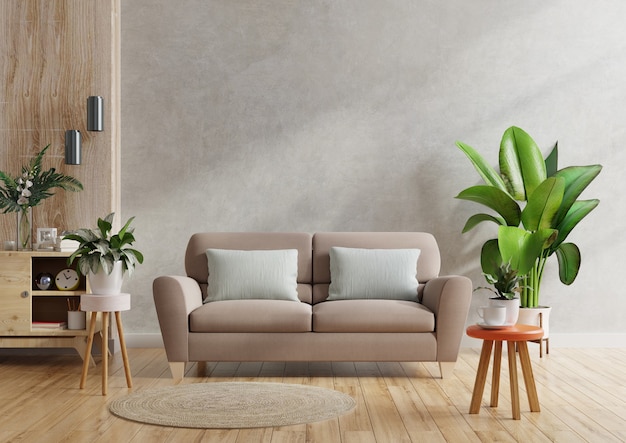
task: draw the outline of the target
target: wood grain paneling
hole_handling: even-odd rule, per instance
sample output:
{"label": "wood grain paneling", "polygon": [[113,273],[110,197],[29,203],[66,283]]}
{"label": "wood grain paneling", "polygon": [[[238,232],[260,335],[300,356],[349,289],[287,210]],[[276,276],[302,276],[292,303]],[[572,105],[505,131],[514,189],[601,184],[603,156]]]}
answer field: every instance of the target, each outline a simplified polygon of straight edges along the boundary
{"label": "wood grain paneling", "polygon": [[[119,0],[2,0],[0,8],[0,50],[2,65],[2,74],[0,105],[0,170],[17,175],[30,158],[46,145],[52,144],[44,160],[44,168],[53,167],[80,180],[85,188],[83,192],[73,193],[60,190],[34,209],[34,227],[57,227],[60,231],[85,226],[93,226],[97,217],[119,209]],[[86,100],[91,94],[104,96],[104,132],[90,132],[86,130]],[[67,129],[80,129],[82,137],[82,164],[77,166],[64,165],[64,134]],[[11,239],[15,237],[15,214],[0,215],[0,239]]]}

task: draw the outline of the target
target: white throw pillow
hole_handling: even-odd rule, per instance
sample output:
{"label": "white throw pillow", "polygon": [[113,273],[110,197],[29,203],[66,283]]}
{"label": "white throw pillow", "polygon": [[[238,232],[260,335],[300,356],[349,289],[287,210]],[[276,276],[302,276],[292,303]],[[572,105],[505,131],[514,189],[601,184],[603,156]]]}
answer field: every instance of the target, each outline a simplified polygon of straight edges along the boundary
{"label": "white throw pillow", "polygon": [[420,249],[367,249],[336,247],[330,247],[330,260],[331,282],[327,300],[366,299],[385,299],[417,301],[418,282],[416,277],[417,263],[420,253]]}
{"label": "white throw pillow", "polygon": [[225,300],[254,299],[267,299],[299,301],[297,291],[298,253],[297,249],[281,250],[241,250],[207,249],[206,253],[208,261],[208,285],[206,302]]}

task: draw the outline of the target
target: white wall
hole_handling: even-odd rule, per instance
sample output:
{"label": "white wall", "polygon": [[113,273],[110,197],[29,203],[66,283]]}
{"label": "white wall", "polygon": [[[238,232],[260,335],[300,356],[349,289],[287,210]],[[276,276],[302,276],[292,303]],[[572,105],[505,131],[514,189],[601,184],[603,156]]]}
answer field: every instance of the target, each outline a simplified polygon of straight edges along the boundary
{"label": "white wall", "polygon": [[[127,333],[158,333],[151,291],[152,279],[161,274],[183,274],[183,253],[189,236],[196,231],[237,231],[425,230],[435,234],[442,250],[444,273],[467,274],[477,286],[484,283],[479,270],[479,249],[484,240],[494,235],[495,224],[461,235],[464,222],[480,206],[453,199],[460,190],[479,182],[478,175],[453,142],[460,139],[481,150],[495,164],[500,138],[505,129],[514,124],[527,130],[546,151],[558,139],[561,165],[601,163],[605,169],[582,197],[602,199],[599,207],[579,225],[570,238],[580,246],[584,259],[577,281],[569,288],[558,283],[553,262],[544,279],[542,303],[553,306],[552,333],[625,334],[626,299],[622,295],[626,240],[622,233],[626,211],[624,193],[626,73],[626,3],[620,0],[583,1],[421,0],[284,1],[132,0],[122,4],[122,218],[136,215],[138,245],[147,259],[125,288],[133,293],[133,310],[123,315]],[[489,295],[476,292],[474,306],[484,302]]]}

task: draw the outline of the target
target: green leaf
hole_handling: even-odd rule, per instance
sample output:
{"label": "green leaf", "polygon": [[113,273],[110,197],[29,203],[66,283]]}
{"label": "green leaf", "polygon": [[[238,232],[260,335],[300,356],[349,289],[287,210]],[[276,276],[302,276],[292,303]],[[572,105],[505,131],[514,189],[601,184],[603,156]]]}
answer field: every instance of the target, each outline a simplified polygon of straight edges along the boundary
{"label": "green leaf", "polygon": [[581,255],[578,247],[572,243],[562,243],[556,250],[559,267],[559,276],[562,283],[569,285],[574,282],[579,270],[581,262]]}
{"label": "green leaf", "polygon": [[135,249],[131,248],[128,248],[123,251],[128,252],[132,253],[127,256],[131,258],[136,261],[140,264],[142,264],[144,260],[144,257],[142,253]]}
{"label": "green leaf", "polygon": [[553,243],[551,253],[567,238],[569,234],[577,224],[599,204],[599,199],[593,199],[591,200],[581,200],[574,202],[564,219],[555,227],[558,231],[558,236],[554,244]]}
{"label": "green leaf", "polygon": [[134,216],[128,219],[128,220],[123,227],[119,232],[119,236],[122,238],[123,238],[130,225],[134,219],[135,218]]}
{"label": "green leaf", "polygon": [[600,172],[603,166],[597,165],[590,165],[588,166],[578,166],[568,167],[556,172],[555,176],[564,178],[565,184],[565,190],[562,205],[556,217],[555,224],[560,224],[570,210],[571,207],[585,189],[595,178]]}
{"label": "green leaf", "polygon": [[494,168],[488,163],[484,159],[475,149],[464,143],[456,141],[456,144],[466,155],[472,163],[479,174],[487,185],[493,186],[501,190],[506,192],[507,190],[506,186],[502,178]]}
{"label": "green leaf", "polygon": [[548,178],[554,176],[558,169],[558,142],[556,142],[550,153],[546,158],[545,162],[546,168],[546,174]]}
{"label": "green leaf", "polygon": [[541,256],[542,252],[556,237],[556,230],[550,229],[542,229],[535,232],[531,232],[518,227],[504,226],[500,226],[498,233],[498,243],[503,262],[509,262],[512,269],[517,270],[521,275],[526,274],[532,269],[537,259]]}
{"label": "green leaf", "polygon": [[521,219],[525,228],[530,231],[535,231],[539,229],[544,229],[553,228],[553,222],[562,202],[565,187],[565,183],[562,178],[550,177],[540,184],[529,197],[527,204],[522,213]]}
{"label": "green leaf", "polygon": [[456,198],[467,200],[479,203],[484,205],[495,211],[505,220],[507,225],[512,226],[518,226],[521,219],[521,211],[518,204],[513,200],[509,194],[495,187],[483,185],[479,185],[468,188],[462,191]]}
{"label": "green leaf", "polygon": [[495,275],[498,269],[502,264],[502,257],[499,248],[497,239],[492,239],[485,242],[481,250],[481,264],[482,272],[486,275]]}
{"label": "green leaf", "polygon": [[524,131],[514,126],[507,129],[503,135],[501,142],[499,154],[500,171],[505,182],[509,193],[517,200],[525,201],[535,188],[547,178],[546,171],[546,166],[540,150],[534,140]]}
{"label": "green leaf", "polygon": [[83,190],[83,186],[82,183],[73,177],[69,176],[64,176],[57,181],[59,187],[67,191],[76,192]]}
{"label": "green leaf", "polygon": [[498,225],[507,225],[504,219],[487,214],[480,213],[472,216],[468,219],[462,231],[462,233],[468,232],[470,230],[480,223],[484,221],[490,221],[495,223]]}
{"label": "green leaf", "polygon": [[112,223],[110,219],[109,221],[108,216],[104,219],[99,218],[97,223],[101,236],[103,239],[107,238],[109,233],[112,228]]}

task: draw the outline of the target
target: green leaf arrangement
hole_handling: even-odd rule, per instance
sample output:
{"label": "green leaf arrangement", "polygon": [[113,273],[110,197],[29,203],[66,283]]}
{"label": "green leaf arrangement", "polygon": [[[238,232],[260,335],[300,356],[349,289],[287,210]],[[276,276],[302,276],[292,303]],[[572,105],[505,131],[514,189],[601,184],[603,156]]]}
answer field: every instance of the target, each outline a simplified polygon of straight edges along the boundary
{"label": "green leaf arrangement", "polygon": [[42,162],[44,155],[50,146],[49,144],[33,157],[28,165],[22,167],[21,175],[14,178],[0,170],[0,180],[3,184],[0,188],[0,208],[4,213],[15,212],[39,205],[44,200],[53,195],[52,189],[57,188],[63,189],[69,191],[76,192],[83,189],[83,185],[74,177],[57,172],[54,167],[42,172]]}

